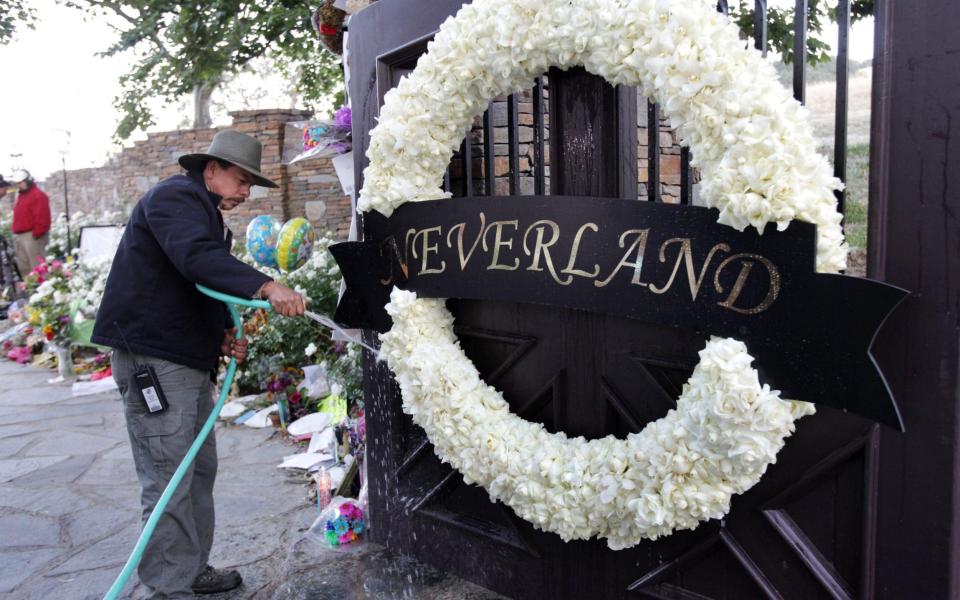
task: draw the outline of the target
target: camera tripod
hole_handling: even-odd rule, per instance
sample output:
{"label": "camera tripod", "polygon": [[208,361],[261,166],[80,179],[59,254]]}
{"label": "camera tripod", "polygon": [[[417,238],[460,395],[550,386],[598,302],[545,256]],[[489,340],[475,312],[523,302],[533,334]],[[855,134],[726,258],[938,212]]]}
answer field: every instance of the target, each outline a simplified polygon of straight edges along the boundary
{"label": "camera tripod", "polygon": [[23,281],[23,277],[11,252],[10,244],[5,236],[0,235],[0,301],[4,306],[9,303],[14,301],[21,296],[21,292],[20,288],[17,284]]}

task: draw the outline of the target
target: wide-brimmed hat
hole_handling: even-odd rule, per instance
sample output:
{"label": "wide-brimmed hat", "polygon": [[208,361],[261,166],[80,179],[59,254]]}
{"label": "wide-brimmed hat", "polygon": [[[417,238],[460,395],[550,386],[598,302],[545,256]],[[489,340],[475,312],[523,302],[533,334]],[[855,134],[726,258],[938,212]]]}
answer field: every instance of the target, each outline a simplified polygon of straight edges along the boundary
{"label": "wide-brimmed hat", "polygon": [[250,173],[255,179],[255,184],[272,188],[278,188],[277,184],[263,176],[260,171],[262,145],[259,141],[248,135],[232,130],[225,130],[217,133],[205,153],[198,153],[186,154],[179,157],[178,162],[185,169],[189,171],[201,169],[208,160],[215,159],[220,159],[230,163]]}

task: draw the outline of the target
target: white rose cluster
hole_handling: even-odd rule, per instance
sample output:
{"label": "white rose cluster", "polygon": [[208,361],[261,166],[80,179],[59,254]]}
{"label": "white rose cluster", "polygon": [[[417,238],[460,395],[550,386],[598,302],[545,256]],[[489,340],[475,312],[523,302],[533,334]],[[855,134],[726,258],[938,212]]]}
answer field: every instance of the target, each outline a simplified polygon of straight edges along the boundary
{"label": "white rose cluster", "polygon": [[76,302],[77,311],[74,320],[78,324],[95,317],[101,302],[106,282],[112,263],[112,257],[100,257],[85,260],[76,264],[69,282],[69,296],[71,303]]}
{"label": "white rose cluster", "polygon": [[683,529],[692,529],[704,520],[722,517],[728,512],[732,496],[753,486],[776,457],[797,418],[813,412],[812,404],[780,400],[779,393],[761,385],[743,342],[713,337],[700,353],[700,361],[673,411],[622,441],[612,436],[590,441],[547,431],[542,425],[516,417],[500,393],[483,382],[473,363],[464,355],[452,331],[452,318],[440,300],[418,300],[413,292],[394,290],[387,308],[396,325],[382,339],[381,354],[394,372],[402,392],[404,410],[425,430],[439,457],[457,469],[468,483],[476,483],[538,528],[556,533],[566,540],[603,536],[612,549],[621,549]]}
{"label": "white rose cluster", "polygon": [[366,155],[370,160],[359,204],[361,210],[375,209],[388,215],[403,202],[446,197],[440,186],[446,166],[474,117],[482,113],[491,97],[527,88],[531,80],[552,66],[563,68],[579,65],[613,83],[640,86],[646,95],[657,100],[692,151],[692,164],[703,170],[702,194],[707,204],[720,210],[719,222],[741,230],[751,225],[760,231],[771,221],[783,230],[794,218],[818,225],[817,267],[824,273],[845,269],[847,250],[833,192],[841,186],[826,159],[818,154],[807,112],[777,80],[772,66],[740,39],[737,27],[707,0],[583,0],[574,6],[567,0],[477,0],[446,21],[416,66],[386,97]]}
{"label": "white rose cluster", "polygon": [[[720,212],[719,221],[740,230],[774,223],[782,230],[795,218],[817,224],[817,270],[834,273],[845,267],[847,250],[833,193],[841,185],[816,147],[806,112],[776,80],[772,67],[740,39],[738,29],[706,0],[583,0],[574,6],[567,0],[476,0],[445,22],[415,69],[387,94],[378,125],[372,132],[359,208],[388,214],[405,202],[445,197],[439,186],[449,159],[475,115],[481,114],[490,98],[527,87],[531,79],[552,67],[581,66],[615,84],[636,85],[662,105],[703,172],[703,198]],[[707,344],[675,410],[624,440],[609,437],[592,441],[549,432],[512,414],[500,393],[485,384],[454,338],[451,315],[439,300],[418,300],[413,293],[394,290],[388,307],[395,327],[382,337],[382,352],[402,389],[404,410],[424,429],[440,457],[534,525],[569,540],[601,536],[616,550],[727,514],[732,496],[755,485],[794,429],[794,420],[814,412],[813,405],[779,399],[779,393],[761,384],[744,343],[714,337]]]}

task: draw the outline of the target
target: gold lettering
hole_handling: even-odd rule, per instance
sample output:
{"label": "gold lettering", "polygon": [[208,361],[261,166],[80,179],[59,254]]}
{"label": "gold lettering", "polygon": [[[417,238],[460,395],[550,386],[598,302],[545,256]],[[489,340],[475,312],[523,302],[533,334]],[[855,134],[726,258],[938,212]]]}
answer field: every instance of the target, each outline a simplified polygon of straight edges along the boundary
{"label": "gold lettering", "polygon": [[[404,255],[403,259],[405,264],[409,264],[410,260],[411,237],[416,235],[417,231],[415,228],[410,228],[406,233],[404,243]],[[416,253],[415,248],[412,252]]]}
{"label": "gold lettering", "polygon": [[[636,239],[632,242],[615,268],[605,280],[601,281],[594,281],[595,287],[606,287],[622,267],[632,268],[634,273],[630,283],[634,285],[646,286],[649,284],[640,282],[640,277],[645,249],[649,233],[649,229],[631,229],[623,232],[619,239],[619,247],[625,247],[625,241],[628,235],[635,234],[637,235]],[[636,259],[632,262],[627,259],[636,251]]]}
{"label": "gold lettering", "polygon": [[486,270],[516,270],[519,266],[519,258],[515,258],[513,266],[499,263],[500,248],[504,246],[512,249],[512,239],[503,242],[502,235],[503,226],[508,225],[518,229],[518,220],[510,221],[496,221],[488,225],[483,235],[483,248],[485,252],[489,251],[487,243],[487,234],[492,228],[496,228],[496,232],[493,247],[493,256],[490,264]]}
{"label": "gold lettering", "polygon": [[472,244],[468,253],[464,255],[464,235],[466,223],[460,223],[452,227],[448,233],[447,238],[447,243],[448,247],[452,247],[451,237],[455,230],[459,230],[458,233],[457,243],[459,260],[461,271],[464,270],[484,232],[485,224],[485,213],[479,212],[480,222],[480,227],[476,237]]}
{"label": "gold lettering", "polygon": [[599,274],[600,268],[598,264],[593,265],[595,268],[593,273],[589,273],[585,271],[573,268],[578,254],[582,237],[585,230],[589,229],[595,232],[599,232],[599,227],[593,223],[586,223],[581,226],[575,236],[568,264],[561,272],[565,274],[570,274],[572,279],[572,274],[589,278],[596,278]]}
{"label": "gold lettering", "polygon": [[664,294],[672,285],[679,269],[682,260],[685,264],[691,297],[695,301],[706,272],[713,257],[717,251],[730,252],[730,247],[726,244],[720,243],[712,247],[704,261],[699,274],[695,274],[692,252],[692,244],[690,238],[673,238],[664,242],[661,246],[659,254],[660,263],[666,262],[666,248],[673,243],[681,244],[671,276],[665,285],[659,289],[655,284],[650,284],[649,288],[653,293]]}
{"label": "gold lettering", "polygon": [[[568,285],[572,280],[572,276],[568,277],[566,281],[561,280],[558,276],[552,261],[549,248],[558,241],[560,233],[558,223],[548,220],[541,220],[534,223],[528,227],[524,234],[523,241],[523,250],[526,255],[534,255],[531,264],[526,270],[533,271],[540,271],[544,270],[540,266],[540,258],[543,256],[548,270],[555,281],[562,285]],[[532,230],[537,230],[537,235],[533,251],[529,250],[528,238]],[[545,243],[543,241],[545,230],[549,227],[552,235],[549,241]]]}
{"label": "gold lettering", "polygon": [[[416,231],[413,236],[413,255],[414,259],[421,258],[417,252],[417,239],[422,237],[422,258],[421,267],[419,274],[437,274],[445,272],[445,261],[441,260],[440,268],[428,268],[428,262],[430,254],[438,254],[438,244],[429,245],[429,235],[432,233],[440,234],[441,230],[440,226],[430,228]],[[411,229],[407,234],[408,239],[410,234]]]}
{"label": "gold lettering", "polygon": [[746,253],[731,255],[718,265],[714,278],[714,286],[717,292],[721,294],[724,292],[719,280],[721,272],[727,264],[736,259],[752,258],[760,262],[768,271],[770,284],[767,294],[763,301],[755,307],[746,309],[737,307],[735,305],[755,262],[745,260],[734,284],[726,300],[717,303],[721,306],[742,314],[758,314],[768,309],[778,297],[780,290],[780,275],[775,265],[765,257],[756,254]]}

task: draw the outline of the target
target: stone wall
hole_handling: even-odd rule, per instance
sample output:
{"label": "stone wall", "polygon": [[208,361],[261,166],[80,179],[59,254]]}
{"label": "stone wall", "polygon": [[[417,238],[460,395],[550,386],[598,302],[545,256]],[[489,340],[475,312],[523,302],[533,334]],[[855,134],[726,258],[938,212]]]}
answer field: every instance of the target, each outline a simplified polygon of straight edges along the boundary
{"label": "stone wall", "polygon": [[[277,190],[254,186],[249,200],[227,214],[227,223],[238,237],[242,237],[247,224],[252,217],[263,214],[272,215],[283,221],[296,216],[308,216],[318,229],[331,231],[345,240],[350,220],[350,198],[344,196],[330,160],[325,158],[310,159],[289,165],[282,163],[284,146],[299,140],[285,140],[288,122],[309,119],[311,112],[288,109],[242,111],[230,113],[233,121],[229,127],[254,136],[263,144],[262,173],[279,184]],[[125,214],[149,188],[162,179],[183,172],[176,160],[182,154],[205,151],[218,128],[149,133],[147,138],[124,150],[101,167],[66,171],[71,214],[79,211],[96,214],[117,209]],[[55,172],[39,185],[50,195],[52,212],[56,214],[64,211],[63,172]]]}

